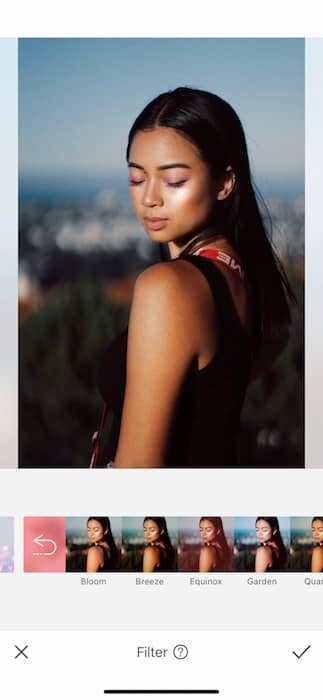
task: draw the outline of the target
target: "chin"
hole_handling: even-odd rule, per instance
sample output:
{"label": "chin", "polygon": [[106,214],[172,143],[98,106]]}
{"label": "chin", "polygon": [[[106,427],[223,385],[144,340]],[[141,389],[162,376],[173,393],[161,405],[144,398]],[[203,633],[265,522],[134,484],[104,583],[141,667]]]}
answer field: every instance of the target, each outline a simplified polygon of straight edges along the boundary
{"label": "chin", "polygon": [[171,242],[171,240],[170,236],[166,234],[166,232],[162,230],[158,231],[153,231],[145,229],[145,231],[150,240],[154,242],[159,244],[161,243],[166,244],[170,242]]}
{"label": "chin", "polygon": [[143,223],[143,227],[147,235],[153,242],[166,244],[173,243],[180,248],[190,241],[193,236],[188,236],[184,234],[177,233],[173,233],[169,227],[167,226],[159,230],[148,229]]}

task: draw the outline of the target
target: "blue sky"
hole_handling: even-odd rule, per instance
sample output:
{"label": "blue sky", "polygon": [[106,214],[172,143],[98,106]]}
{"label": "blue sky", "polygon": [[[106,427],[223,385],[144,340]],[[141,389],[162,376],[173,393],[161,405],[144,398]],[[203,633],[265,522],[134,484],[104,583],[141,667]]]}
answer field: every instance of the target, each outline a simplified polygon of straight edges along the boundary
{"label": "blue sky", "polygon": [[298,517],[294,517],[291,519],[291,523],[292,529],[297,530],[306,530],[311,531],[312,519],[315,516],[300,517],[302,516]]}
{"label": "blue sky", "polygon": [[[68,535],[71,531],[72,533],[78,532],[85,535],[87,534],[87,521],[90,516],[78,517],[80,516],[74,517],[66,517],[66,531]],[[121,517],[110,517],[110,522],[112,531],[121,531]],[[90,517],[95,517],[94,515]],[[106,515],[102,517],[107,517]]]}
{"label": "blue sky", "polygon": [[183,84],[212,91],[229,101],[239,114],[245,129],[254,174],[263,178],[302,181],[304,168],[304,41],[300,39],[136,39],[27,39],[19,41],[20,168],[22,173],[39,173],[120,174],[125,168],[125,150],[128,131],[134,119],[147,102],[161,92]]}
{"label": "blue sky", "polygon": [[[258,516],[248,516],[246,517],[236,517],[234,520],[234,526],[235,530],[249,530],[255,531],[255,523]],[[283,531],[289,530],[290,524],[290,518],[285,516],[281,517],[282,516],[275,516],[278,517],[280,528]]]}

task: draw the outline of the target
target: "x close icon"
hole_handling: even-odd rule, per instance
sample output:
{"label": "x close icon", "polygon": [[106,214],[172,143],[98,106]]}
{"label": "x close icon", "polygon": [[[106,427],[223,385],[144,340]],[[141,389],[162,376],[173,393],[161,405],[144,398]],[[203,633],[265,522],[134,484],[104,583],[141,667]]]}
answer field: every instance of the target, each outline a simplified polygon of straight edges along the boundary
{"label": "x close icon", "polygon": [[16,645],[15,644],[15,648],[18,652],[14,658],[16,659],[21,656],[22,656],[27,659],[29,658],[27,654],[25,653],[28,647],[28,645],[24,646],[22,649]]}

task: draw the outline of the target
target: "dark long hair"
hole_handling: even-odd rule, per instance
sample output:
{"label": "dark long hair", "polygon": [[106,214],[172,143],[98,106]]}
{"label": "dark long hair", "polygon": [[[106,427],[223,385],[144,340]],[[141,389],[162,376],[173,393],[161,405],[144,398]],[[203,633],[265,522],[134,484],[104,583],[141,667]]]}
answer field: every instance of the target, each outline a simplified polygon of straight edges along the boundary
{"label": "dark long hair", "polygon": [[289,303],[295,299],[283,267],[266,232],[252,183],[247,147],[244,132],[240,121],[236,113],[228,103],[216,95],[206,91],[187,87],[179,87],[174,90],[160,94],[147,105],[139,115],[130,129],[127,150],[127,161],[133,138],[138,131],[151,130],[158,126],[168,127],[176,130],[196,146],[201,157],[208,165],[214,178],[224,177],[227,167],[231,166],[236,178],[233,190],[227,198],[220,201],[215,199],[212,220],[206,223],[207,228],[202,231],[196,231],[196,235],[179,257],[192,252],[199,246],[219,235],[225,235],[239,254],[253,293],[256,331],[255,335],[259,345],[265,338],[280,336],[282,331],[286,331],[291,321]]}
{"label": "dark long hair", "polygon": [[167,523],[165,517],[146,516],[143,521],[143,526],[146,521],[151,520],[156,523],[161,534],[160,533],[159,541],[164,545],[168,562],[171,564],[174,560],[175,553],[169,535],[167,527]]}
{"label": "dark long hair", "polygon": [[108,545],[110,554],[110,562],[112,568],[117,568],[119,561],[119,553],[112,533],[110,521],[109,517],[94,516],[90,516],[87,520],[87,524],[92,520],[98,521],[102,527],[104,531],[107,530],[107,533],[103,535],[102,541]]}
{"label": "dark long hair", "polygon": [[271,541],[277,545],[278,551],[278,560],[277,565],[279,569],[284,568],[287,561],[287,551],[283,542],[280,530],[278,518],[276,517],[272,517],[258,516],[256,520],[256,524],[261,520],[263,520],[269,524],[271,529],[273,533]]}
{"label": "dark long hair", "polygon": [[220,546],[221,552],[221,564],[223,571],[232,571],[232,553],[227,542],[223,526],[222,517],[202,516],[199,521],[199,526],[204,519],[210,521],[219,532],[216,537],[216,544]]}

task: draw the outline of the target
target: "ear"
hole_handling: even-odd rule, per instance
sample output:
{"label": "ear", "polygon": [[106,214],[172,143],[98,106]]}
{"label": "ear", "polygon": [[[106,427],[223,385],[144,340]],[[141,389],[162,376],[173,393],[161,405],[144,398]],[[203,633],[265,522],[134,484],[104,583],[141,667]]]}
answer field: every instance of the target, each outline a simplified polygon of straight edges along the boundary
{"label": "ear", "polygon": [[224,177],[220,180],[219,184],[219,188],[217,191],[217,200],[221,201],[226,199],[232,192],[235,186],[236,178],[235,174],[231,166],[227,166]]}

